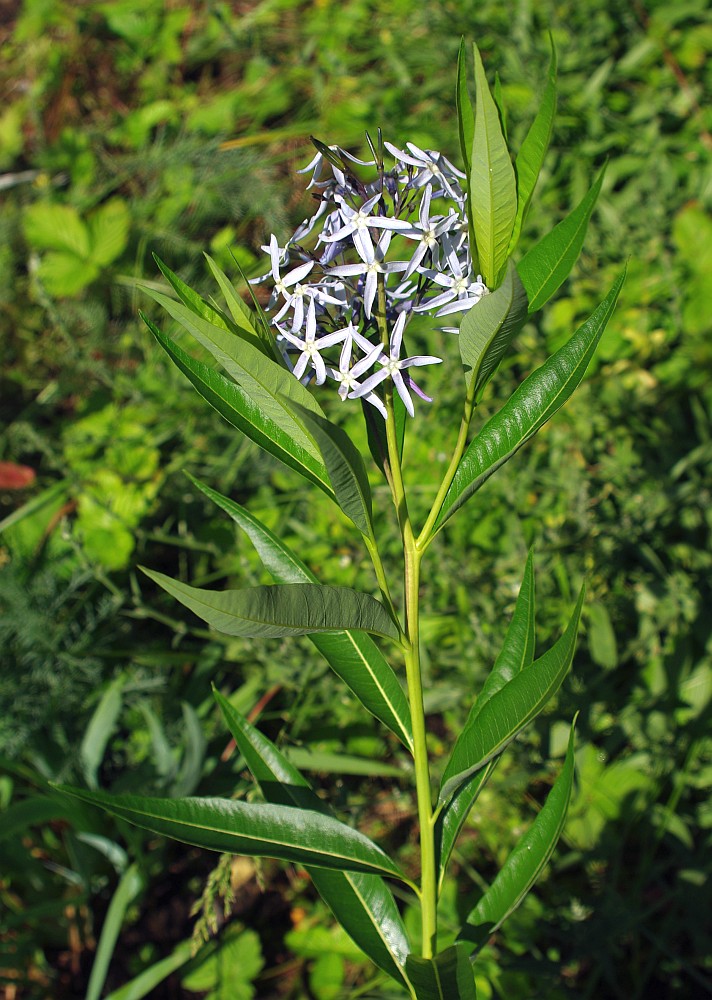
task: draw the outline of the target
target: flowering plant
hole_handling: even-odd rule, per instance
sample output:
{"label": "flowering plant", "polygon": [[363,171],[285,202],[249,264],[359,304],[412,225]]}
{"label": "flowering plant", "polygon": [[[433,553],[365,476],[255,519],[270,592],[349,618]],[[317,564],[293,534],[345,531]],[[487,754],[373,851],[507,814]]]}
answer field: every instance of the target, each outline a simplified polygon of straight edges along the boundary
{"label": "flowering plant", "polygon": [[[216,851],[268,856],[303,865],[332,912],[366,955],[412,998],[475,998],[472,962],[481,947],[525,896],[549,859],[563,826],[573,781],[573,727],[563,768],[539,814],[463,924],[455,944],[440,948],[436,906],[452,849],[474,803],[507,746],[554,696],[572,664],[583,591],[562,636],[542,656],[535,657],[533,558],[530,553],[501,651],[445,762],[430,759],[427,744],[421,673],[420,592],[422,559],[437,534],[491,475],[537,432],[577,388],[614,308],[623,277],[568,342],[523,381],[501,408],[472,435],[471,427],[478,400],[519,328],[562,284],[578,256],[601,183],[600,176],[579,206],[514,264],[512,260],[549,141],[555,108],[555,56],[537,115],[513,163],[507,147],[500,108],[490,92],[478,50],[474,49],[476,104],[469,101],[464,43],[458,60],[456,98],[463,172],[438,153],[407,143],[402,150],[377,136],[368,161],[315,141],[317,153],[305,169],[318,207],[282,247],[273,235],[267,246],[269,273],[254,281],[273,284],[268,306],[249,309],[211,258],[207,261],[226,300],[227,312],[203,299],[158,262],[177,298],[146,289],[218,361],[226,375],[195,359],[147,319],[154,336],[206,400],[230,423],[328,495],[353,522],[372,560],[379,596],[320,583],[303,561],[248,510],[204,484],[197,484],[250,537],[275,584],[222,592],[200,589],[147,570],[149,576],[212,627],[230,636],[277,637],[306,634],[355,696],[398,739],[412,759],[420,841],[420,872],[414,876],[364,834],[337,818],[288,758],[218,692],[214,692],[228,726],[266,801],[259,804],[233,799],[158,799],[75,789],[66,791],[150,830]],[[404,345],[410,320],[428,314],[457,337],[464,372],[462,414],[451,458],[426,520],[415,526],[401,459],[408,418],[421,420],[428,397],[412,372],[443,361],[433,355],[408,355]],[[399,602],[381,557],[370,481],[360,448],[320,406],[331,381],[343,403],[362,406],[371,454],[391,490],[403,553],[403,598]],[[422,944],[414,949],[389,882],[398,880],[421,908]],[[405,667],[405,687],[380,647],[386,643]]]}

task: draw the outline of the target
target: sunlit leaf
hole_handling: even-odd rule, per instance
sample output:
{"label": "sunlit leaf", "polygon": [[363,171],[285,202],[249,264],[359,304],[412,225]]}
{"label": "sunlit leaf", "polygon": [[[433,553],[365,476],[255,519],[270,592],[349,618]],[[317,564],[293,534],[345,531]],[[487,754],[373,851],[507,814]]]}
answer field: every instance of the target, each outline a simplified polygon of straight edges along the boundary
{"label": "sunlit leaf", "polygon": [[[535,586],[533,566],[533,553],[530,549],[525,568],[524,575],[513,614],[500,652],[468,717],[467,725],[472,726],[485,704],[522,670],[533,663],[535,644]],[[474,773],[456,792],[438,816],[435,828],[435,836],[441,883],[444,878],[448,861],[459,833],[472,807],[494,768],[496,761],[492,760],[480,771]]]}
{"label": "sunlit leaf", "polygon": [[[160,331],[147,317],[142,314],[144,320],[159,343],[179,369],[185,374],[200,394],[229,422],[265,450],[318,486],[331,497],[333,497],[328,474],[315,445],[311,442],[308,448],[301,445],[292,437],[290,431],[261,410],[242,387],[186,353],[169,337]],[[298,427],[298,432],[302,437],[303,431]]]}
{"label": "sunlit leaf", "polygon": [[536,116],[520,148],[515,161],[515,170],[517,178],[517,213],[509,249],[510,253],[514,250],[519,240],[523,223],[550,143],[556,107],[556,92],[557,62],[553,39],[551,39],[551,56],[546,87]]}
{"label": "sunlit leaf", "polygon": [[624,277],[623,273],[616,281],[608,295],[591,316],[563,346],[521,384],[506,403],[484,426],[469,445],[459,465],[435,525],[436,529],[442,526],[488,478],[521,448],[568,399],[581,382],[593,354],[613,311]]}
{"label": "sunlit leaf", "polygon": [[571,271],[581,251],[589,221],[599,195],[604,175],[605,168],[599,174],[591,189],[576,208],[522,258],[518,265],[518,271],[528,296],[530,313],[537,311],[558,289]]}
{"label": "sunlit leaf", "polygon": [[273,638],[347,629],[358,629],[398,640],[398,631],[383,605],[371,596],[347,588],[309,584],[268,585],[237,590],[215,591],[192,587],[162,574],[143,568],[146,575],[216,630],[226,635],[252,637]]}
{"label": "sunlit leaf", "polygon": [[479,266],[486,285],[491,289],[496,287],[499,275],[505,264],[517,209],[516,177],[502,129],[498,110],[489,90],[483,64],[477,47],[473,45],[475,64],[476,102],[474,135],[469,185]]}

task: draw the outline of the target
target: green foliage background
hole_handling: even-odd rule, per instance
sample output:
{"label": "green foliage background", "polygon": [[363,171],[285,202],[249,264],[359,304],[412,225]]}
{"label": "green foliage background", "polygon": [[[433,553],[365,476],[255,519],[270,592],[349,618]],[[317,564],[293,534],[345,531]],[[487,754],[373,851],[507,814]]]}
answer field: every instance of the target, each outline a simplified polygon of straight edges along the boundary
{"label": "green foliage background", "polygon": [[[44,788],[46,779],[84,781],[91,787],[171,794],[250,791],[210,704],[211,678],[247,712],[267,694],[263,722],[357,822],[413,860],[412,811],[396,747],[372,726],[302,643],[217,641],[135,572],[139,562],[202,585],[265,582],[253,553],[183,475],[183,468],[239,500],[285,537],[326,582],[372,588],[346,522],[213,416],[153,346],[136,313],[153,308],[134,282],[158,280],[151,250],[192,283],[212,291],[200,254],[205,248],[233,275],[232,251],[248,271],[265,270],[258,247],[273,231],[284,238],[309,210],[298,169],[311,158],[310,133],[362,153],[365,128],[457,156],[453,70],[461,33],[476,40],[491,76],[498,69],[513,147],[529,125],[545,77],[550,29],[559,54],[560,98],[553,142],[525,233],[523,250],[579,201],[605,160],[609,168],[580,263],[552,305],[525,327],[483,403],[485,415],[587,315],[627,259],[629,274],[619,307],[586,383],[554,423],[482,490],[477,505],[445,531],[429,568],[427,669],[433,752],[446,748],[499,647],[529,544],[536,544],[543,642],[560,629],[584,571],[590,596],[572,679],[547,718],[512,749],[471,818],[442,907],[445,932],[501,863],[541,803],[564,753],[568,718],[580,707],[577,793],[552,871],[481,956],[478,985],[482,998],[712,996],[712,956],[702,914],[710,911],[710,789],[712,438],[712,104],[712,29],[705,1],[621,3],[613,0],[412,4],[411,0],[267,0],[239,3],[26,1],[0,25],[0,344],[0,460],[31,466],[38,479],[23,492],[0,489],[0,903],[0,975],[28,997],[84,995],[120,875],[125,888],[103,994],[171,955],[175,970],[150,996],[329,997],[384,994],[349,942],[327,926],[301,873],[224,864],[205,889],[205,923],[211,924],[213,898],[232,882],[236,897],[230,930],[192,961],[184,943],[211,861],[88,812],[69,816]],[[452,425],[459,388],[445,363],[437,374],[435,403],[409,444],[408,463],[426,506],[445,455],[439,429]],[[443,335],[423,332],[430,345],[455,356]]]}

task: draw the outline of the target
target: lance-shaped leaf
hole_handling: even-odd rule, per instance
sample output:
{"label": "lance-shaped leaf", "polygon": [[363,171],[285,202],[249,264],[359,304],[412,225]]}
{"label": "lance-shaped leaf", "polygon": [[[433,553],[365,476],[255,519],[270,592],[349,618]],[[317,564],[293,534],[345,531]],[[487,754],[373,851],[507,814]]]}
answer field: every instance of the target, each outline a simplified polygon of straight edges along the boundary
{"label": "lance-shaped leaf", "polygon": [[551,39],[551,56],[546,87],[536,116],[520,148],[515,161],[515,169],[517,180],[517,212],[509,248],[510,255],[519,241],[521,230],[550,142],[556,107],[556,92],[557,62],[553,39]]}
{"label": "lance-shaped leaf", "polygon": [[563,346],[521,384],[507,402],[483,427],[467,448],[447,493],[435,526],[438,530],[491,475],[519,450],[568,399],[581,382],[593,354],[613,311],[624,277],[623,273],[616,281],[608,295],[591,316]]}
{"label": "lance-shaped leaf", "polygon": [[528,296],[530,313],[537,311],[558,289],[571,271],[581,251],[589,221],[600,191],[604,175],[605,168],[599,174],[592,187],[577,207],[523,257],[517,267]]}
{"label": "lance-shaped leaf", "polygon": [[346,432],[332,422],[293,402],[290,407],[300,418],[318,445],[332,485],[337,502],[343,511],[364,535],[371,537],[373,533],[372,522],[372,499],[367,473],[360,453]]}
{"label": "lance-shaped leaf", "polygon": [[490,92],[479,51],[474,45],[476,99],[475,122],[469,186],[479,264],[486,285],[490,288],[496,287],[498,277],[506,261],[517,210],[516,177],[502,129],[498,110]]}
{"label": "lance-shaped leaf", "polygon": [[[469,187],[471,172],[471,161],[474,138],[475,122],[475,116],[468,90],[467,77],[468,79],[466,46],[464,35],[461,39],[458,56],[456,88],[456,107],[461,155],[466,177],[465,190]],[[478,263],[472,207],[474,202],[469,195],[466,204],[468,219],[468,226],[470,249],[473,272],[478,270]]]}
{"label": "lance-shaped leaf", "polygon": [[473,972],[466,944],[459,942],[429,960],[410,954],[406,963],[406,970],[414,990],[417,1000],[476,1000],[476,990]]}
{"label": "lance-shaped leaf", "polygon": [[314,397],[286,368],[267,357],[260,350],[226,329],[197,315],[187,306],[147,287],[146,292],[153,298],[202,345],[206,348],[243,389],[261,413],[283,428],[300,446],[316,456],[319,451],[289,409],[289,403],[293,401],[322,416],[323,412]]}
{"label": "lance-shaped leaf", "polygon": [[503,283],[492,294],[485,296],[464,315],[458,339],[467,385],[475,384],[475,399],[479,397],[496,370],[511,341],[528,317],[526,293],[513,264],[510,260]]}
{"label": "lance-shaped leaf", "polygon": [[[485,704],[522,670],[530,666],[534,660],[535,638],[535,586],[533,566],[533,553],[530,549],[525,568],[524,575],[513,614],[499,655],[469,715],[466,725],[472,726]],[[435,827],[435,837],[441,885],[445,875],[447,864],[458,835],[472,807],[494,768],[496,761],[492,760],[486,767],[473,775],[453,796],[438,816]]]}
{"label": "lance-shaped leaf", "polygon": [[266,857],[318,867],[393,876],[408,881],[395,863],[372,841],[360,832],[329,816],[293,807],[253,803],[217,798],[197,798],[167,799],[129,795],[114,796],[104,792],[92,792],[58,784],[57,789],[103,809],[114,815],[149,831],[199,847],[224,853]]}
{"label": "lance-shaped leaf", "polygon": [[565,762],[562,770],[547,798],[546,802],[530,829],[520,839],[492,884],[468,916],[459,937],[480,947],[499,928],[504,921],[518,906],[536,881],[552,854],[563,829],[570,799],[574,775],[574,727],[572,726]]}
{"label": "lance-shaped leaf", "polygon": [[[197,316],[208,322],[234,334],[238,333],[235,324],[231,323],[222,311],[211,305],[181,279],[154,253],[153,258],[162,273],[184,305]],[[145,286],[144,291],[149,292],[149,287]],[[157,290],[150,289],[158,294]]]}
{"label": "lance-shaped leaf", "polygon": [[[178,368],[185,374],[202,397],[220,413],[230,424],[238,429],[266,451],[319,487],[333,499],[333,494],[327,472],[315,444],[311,441],[308,448],[302,446],[283,425],[261,410],[242,387],[186,353],[169,337],[160,331],[145,315],[140,314],[158,342]],[[297,428],[299,434],[304,435],[302,428]]]}
{"label": "lance-shaped leaf", "polygon": [[438,802],[443,807],[452,795],[469,777],[502,752],[521,730],[539,714],[558,689],[571,666],[584,596],[583,587],[566,631],[555,644],[529,667],[518,674],[487,701],[473,720],[468,721],[458,737],[443,774]]}
{"label": "lance-shaped leaf", "polygon": [[[413,748],[411,717],[407,699],[396,675],[370,636],[362,632],[346,631],[332,634],[311,634],[309,638],[339,677],[346,683],[366,709],[388,727],[411,753]],[[238,504],[191,477],[197,487],[227,513],[250,538],[265,566],[276,582],[284,584],[317,583],[317,579],[294,552],[253,515]]]}
{"label": "lance-shaped leaf", "polygon": [[355,628],[398,641],[399,633],[384,606],[370,595],[357,592],[348,588],[311,584],[266,585],[238,590],[215,591],[196,588],[159,573],[142,568],[151,579],[216,630],[226,635],[250,637],[274,638]]}
{"label": "lance-shaped leaf", "polygon": [[[309,872],[316,888],[340,924],[373,962],[399,982],[404,983],[402,971],[411,947],[400,914],[391,891],[379,876],[311,868]],[[299,770],[258,730],[253,726],[216,690],[215,696],[240,752],[268,802],[330,814],[328,805],[317,796]]]}
{"label": "lance-shaped leaf", "polygon": [[273,347],[274,338],[271,338],[272,344],[266,344],[260,334],[262,328],[260,323],[256,322],[256,318],[250,309],[235,289],[233,284],[224,272],[209,255],[205,253],[206,262],[222,293],[235,325],[242,333],[245,338],[259,348],[270,357],[276,359]]}

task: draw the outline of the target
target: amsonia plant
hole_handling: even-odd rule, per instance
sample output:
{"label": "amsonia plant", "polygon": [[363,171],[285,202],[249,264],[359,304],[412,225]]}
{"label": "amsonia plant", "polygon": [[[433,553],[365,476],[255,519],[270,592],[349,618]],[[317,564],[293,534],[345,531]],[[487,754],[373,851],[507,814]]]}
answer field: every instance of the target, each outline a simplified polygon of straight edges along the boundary
{"label": "amsonia plant", "polygon": [[[167,800],[72,789],[65,790],[146,829],[212,850],[280,859],[304,865],[325,902],[363,952],[413,998],[475,998],[472,957],[526,895],[550,857],[563,826],[573,780],[573,728],[563,768],[538,816],[467,918],[454,946],[438,950],[437,901],[451,852],[467,816],[504,750],[557,692],[572,663],[583,593],[562,636],[541,656],[535,657],[534,564],[530,553],[504,645],[434,785],[427,745],[421,674],[420,594],[422,561],[435,536],[494,472],[534,435],[578,387],[616,303],[623,276],[569,341],[523,381],[500,409],[472,434],[473,417],[482,394],[519,328],[563,283],[579,253],[602,178],[560,224],[516,261],[520,233],[549,143],[556,101],[555,54],[539,109],[514,161],[507,147],[501,111],[488,86],[479,52],[474,48],[475,104],[470,102],[465,44],[458,60],[456,98],[463,171],[432,150],[369,139],[371,159],[361,161],[340,148],[315,141],[316,155],[306,168],[317,209],[282,247],[274,236],[266,247],[270,304],[248,308],[216,263],[207,260],[227,305],[224,310],[206,301],[158,262],[176,297],[146,290],[211,354],[223,372],[198,361],[147,319],[157,340],[206,400],[233,426],[326,494],[350,518],[372,560],[378,596],[320,582],[293,551],[245,508],[206,485],[196,484],[248,534],[275,584],[220,592],[193,587],[148,570],[149,576],[216,630],[232,636],[277,637],[306,634],[362,705],[396,736],[412,759],[420,838],[420,873],[415,879],[370,838],[339,819],[277,747],[216,692],[225,721],[264,796],[264,803],[198,798]],[[401,459],[408,428],[426,415],[428,368],[443,361],[406,350],[409,322],[429,314],[458,340],[463,370],[462,418],[449,464],[424,524],[413,524]],[[378,546],[378,518],[363,455],[341,426],[326,415],[322,406],[361,406],[373,461],[389,486],[402,542],[403,600],[398,601]],[[390,885],[394,880],[413,893],[422,913],[422,947],[415,953]],[[385,653],[405,665],[405,686]]]}

